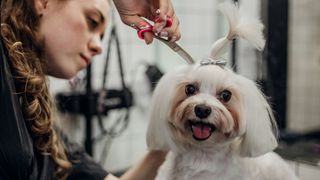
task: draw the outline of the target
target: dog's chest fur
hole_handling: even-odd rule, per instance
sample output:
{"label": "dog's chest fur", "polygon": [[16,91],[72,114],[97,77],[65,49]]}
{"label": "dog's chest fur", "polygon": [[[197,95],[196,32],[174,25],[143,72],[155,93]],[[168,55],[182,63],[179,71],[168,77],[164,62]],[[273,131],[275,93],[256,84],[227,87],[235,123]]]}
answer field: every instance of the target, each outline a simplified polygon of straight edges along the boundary
{"label": "dog's chest fur", "polygon": [[230,177],[234,177],[234,179],[239,179],[241,169],[242,168],[236,165],[239,162],[233,162],[233,159],[226,156],[226,154],[222,155],[219,153],[213,156],[209,156],[207,153],[199,152],[192,152],[188,151],[188,152],[181,154],[174,154],[171,152],[169,153],[165,162],[160,168],[158,176],[155,180],[210,180],[214,177],[219,177],[219,180],[223,177],[226,172],[226,169],[228,169],[232,166],[233,169],[232,172],[228,172],[228,180]]}
{"label": "dog's chest fur", "polygon": [[[193,151],[189,151],[182,154],[175,154],[171,152],[168,155],[164,164],[160,168],[156,180],[270,180],[270,178],[273,180],[296,179],[289,173],[289,169],[283,167],[284,162],[273,153],[269,153],[261,157],[255,158],[244,158],[225,152],[215,152],[217,153],[208,155],[207,153]],[[282,170],[278,172],[277,167]]]}

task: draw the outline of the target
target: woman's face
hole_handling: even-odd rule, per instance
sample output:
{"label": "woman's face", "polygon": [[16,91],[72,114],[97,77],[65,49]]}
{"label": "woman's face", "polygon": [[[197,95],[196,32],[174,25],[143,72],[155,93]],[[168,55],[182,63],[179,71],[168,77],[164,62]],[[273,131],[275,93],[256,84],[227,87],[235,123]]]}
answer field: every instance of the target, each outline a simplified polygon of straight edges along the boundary
{"label": "woman's face", "polygon": [[108,4],[107,0],[35,0],[36,9],[40,17],[40,24],[38,32],[39,40],[43,42],[44,48],[44,57],[46,60],[45,70],[47,74],[55,77],[68,79],[73,77],[81,70],[85,68],[91,61],[93,56],[101,53],[101,40],[106,24],[108,13]]}

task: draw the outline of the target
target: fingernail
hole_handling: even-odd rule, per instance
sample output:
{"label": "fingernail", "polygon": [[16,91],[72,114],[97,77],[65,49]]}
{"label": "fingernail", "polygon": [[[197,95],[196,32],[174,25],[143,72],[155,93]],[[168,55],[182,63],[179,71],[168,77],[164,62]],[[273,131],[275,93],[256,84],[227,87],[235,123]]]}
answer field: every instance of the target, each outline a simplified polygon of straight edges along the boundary
{"label": "fingernail", "polygon": [[173,36],[170,41],[171,42],[175,42],[177,38],[176,36]]}
{"label": "fingernail", "polygon": [[158,9],[156,11],[156,15],[160,15],[161,11],[162,10]]}
{"label": "fingernail", "polygon": [[164,37],[168,37],[168,32],[162,31],[161,33],[160,31],[160,36]]}
{"label": "fingernail", "polygon": [[160,33],[160,30],[161,32],[166,25],[166,22],[160,22],[162,23],[158,23],[154,26],[156,26],[156,32],[154,33]]}
{"label": "fingernail", "polygon": [[135,29],[139,29],[138,28],[134,23],[131,23],[130,26],[131,27]]}

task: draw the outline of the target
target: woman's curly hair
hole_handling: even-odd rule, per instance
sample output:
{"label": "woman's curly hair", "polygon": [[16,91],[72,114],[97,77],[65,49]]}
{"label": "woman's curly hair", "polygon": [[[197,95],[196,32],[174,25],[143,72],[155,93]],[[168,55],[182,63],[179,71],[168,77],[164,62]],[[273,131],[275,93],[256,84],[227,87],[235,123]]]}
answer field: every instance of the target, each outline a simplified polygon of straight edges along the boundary
{"label": "woman's curly hair", "polygon": [[62,142],[59,138],[53,126],[53,115],[52,110],[54,106],[49,93],[47,78],[44,71],[45,60],[41,59],[42,55],[42,48],[41,43],[36,37],[37,28],[39,27],[39,17],[36,13],[34,5],[34,0],[2,0],[1,5],[1,35],[4,43],[8,51],[8,55],[10,60],[9,64],[12,70],[16,89],[21,98],[21,105],[24,117],[30,132],[31,132],[35,147],[41,154],[49,154],[56,164],[56,174],[58,178],[65,178],[68,172],[71,167],[71,163],[68,159]]}

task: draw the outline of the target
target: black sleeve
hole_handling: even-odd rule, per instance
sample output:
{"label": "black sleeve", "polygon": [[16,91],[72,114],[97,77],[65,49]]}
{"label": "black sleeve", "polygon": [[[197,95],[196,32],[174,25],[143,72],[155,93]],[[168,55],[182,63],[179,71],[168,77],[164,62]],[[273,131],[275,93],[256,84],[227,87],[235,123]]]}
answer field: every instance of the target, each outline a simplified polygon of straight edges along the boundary
{"label": "black sleeve", "polygon": [[9,59],[5,48],[0,37],[0,179],[15,179],[19,180],[26,179],[36,179],[37,173],[34,158],[33,144],[32,139],[28,132],[22,113],[15,88],[9,64]]}
{"label": "black sleeve", "polygon": [[73,166],[70,174],[68,178],[68,180],[103,180],[108,174],[108,172],[103,169],[99,164],[94,161],[92,157],[91,157],[85,152],[84,148],[79,145],[79,144],[71,142],[70,141],[62,132],[60,136],[63,141],[66,147],[66,149],[68,156],[71,161]]}

